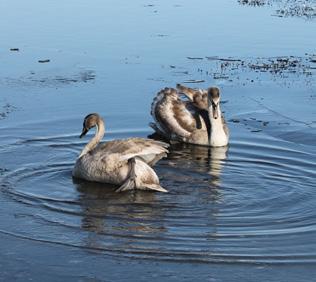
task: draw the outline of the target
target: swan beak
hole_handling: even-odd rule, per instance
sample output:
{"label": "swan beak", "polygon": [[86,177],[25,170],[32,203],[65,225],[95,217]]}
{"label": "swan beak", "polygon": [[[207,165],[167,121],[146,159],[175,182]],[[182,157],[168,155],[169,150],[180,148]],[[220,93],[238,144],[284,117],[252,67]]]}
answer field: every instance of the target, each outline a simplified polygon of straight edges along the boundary
{"label": "swan beak", "polygon": [[80,138],[84,137],[86,135],[88,131],[89,130],[84,127],[82,130],[82,134],[81,132]]}

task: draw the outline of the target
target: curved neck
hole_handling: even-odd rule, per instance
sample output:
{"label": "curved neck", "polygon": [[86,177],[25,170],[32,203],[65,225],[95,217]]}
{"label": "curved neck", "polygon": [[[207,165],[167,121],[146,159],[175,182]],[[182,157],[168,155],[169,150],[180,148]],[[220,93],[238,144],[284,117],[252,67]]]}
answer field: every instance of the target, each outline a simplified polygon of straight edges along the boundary
{"label": "curved neck", "polygon": [[216,120],[213,116],[213,108],[211,105],[209,108],[209,118],[211,127],[210,132],[209,141],[209,145],[214,146],[223,146],[227,145],[228,139],[227,135],[224,130],[224,126],[221,111],[220,106],[218,103],[217,110],[217,118]]}
{"label": "curved neck", "polygon": [[102,119],[99,119],[96,125],[96,131],[95,135],[90,141],[84,148],[79,156],[79,158],[86,154],[95,148],[99,143],[102,139],[105,133],[105,128],[104,123]]}

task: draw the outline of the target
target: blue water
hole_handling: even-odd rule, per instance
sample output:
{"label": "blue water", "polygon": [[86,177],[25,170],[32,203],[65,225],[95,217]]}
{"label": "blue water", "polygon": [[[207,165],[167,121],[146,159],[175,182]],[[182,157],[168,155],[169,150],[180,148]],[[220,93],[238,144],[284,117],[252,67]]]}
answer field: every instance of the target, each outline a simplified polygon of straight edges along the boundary
{"label": "blue water", "polygon": [[[71,281],[157,281],[162,279],[178,281],[311,281],[315,275],[316,251],[315,135],[315,71],[316,20],[302,17],[274,17],[276,6],[249,7],[234,1],[129,1],[68,1],[57,3],[53,1],[3,1],[0,5],[0,250],[0,280]],[[99,112],[106,120],[106,140],[136,136],[145,137],[150,134],[150,104],[155,94],[162,88],[191,80],[203,82],[188,84],[194,87],[220,86],[222,92],[223,108],[232,135],[229,148],[210,149],[194,146],[173,145],[167,158],[160,161],[155,168],[163,186],[170,190],[168,194],[142,192],[117,194],[113,186],[72,180],[71,170],[78,153],[91,136],[79,140],[83,117],[90,112]],[[272,65],[280,58],[294,63],[275,70]],[[38,60],[51,60],[45,64]]]}

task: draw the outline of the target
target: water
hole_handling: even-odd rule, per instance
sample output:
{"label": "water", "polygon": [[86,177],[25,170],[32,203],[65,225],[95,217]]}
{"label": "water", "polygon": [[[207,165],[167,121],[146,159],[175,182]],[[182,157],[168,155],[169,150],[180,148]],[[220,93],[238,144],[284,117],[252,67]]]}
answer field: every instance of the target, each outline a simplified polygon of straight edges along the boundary
{"label": "water", "polygon": [[[4,1],[0,3],[1,64],[0,73],[0,246],[0,271],[2,279],[28,280],[107,281],[119,280],[238,281],[310,281],[315,274],[316,253],[315,130],[315,64],[316,20],[301,17],[273,17],[274,10],[270,6],[252,7],[241,5],[236,1],[196,1],[189,3],[182,1],[129,1],[96,1],[92,4],[84,1],[68,1],[64,3],[34,0],[23,3]],[[83,117],[90,112],[99,112],[106,120],[106,140],[136,136],[146,137],[153,131],[148,127],[151,100],[160,88],[191,80],[202,80],[192,86],[201,87],[217,84],[222,90],[223,108],[232,135],[229,148],[211,148],[173,144],[167,158],[160,161],[155,168],[168,194],[144,192],[116,194],[113,186],[71,179],[71,170],[78,153],[91,136],[79,140]],[[47,63],[37,62],[48,59]]]}

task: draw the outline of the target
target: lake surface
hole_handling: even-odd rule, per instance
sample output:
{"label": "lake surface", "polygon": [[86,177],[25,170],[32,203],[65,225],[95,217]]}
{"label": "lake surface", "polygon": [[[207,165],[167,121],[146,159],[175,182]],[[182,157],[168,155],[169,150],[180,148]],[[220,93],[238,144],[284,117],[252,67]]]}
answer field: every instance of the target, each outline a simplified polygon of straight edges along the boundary
{"label": "lake surface", "polygon": [[[264,5],[252,6],[246,1],[173,1],[64,1],[2,1],[0,6],[0,280],[7,281],[149,281],[311,281],[316,274],[316,129],[315,91],[316,87],[316,19],[301,13],[280,13],[280,1],[260,2]],[[151,102],[155,94],[165,86],[173,87],[179,82],[195,87],[220,86],[222,93],[222,105],[231,133],[230,146],[224,149],[175,144],[171,146],[169,156],[158,163],[155,169],[168,193],[137,192],[117,194],[114,186],[87,182],[72,179],[71,172],[75,159],[92,134],[79,140],[84,116],[92,112],[99,112],[106,120],[106,140],[136,136],[146,137],[153,132],[149,127]],[[315,6],[315,1],[302,1]]]}

